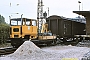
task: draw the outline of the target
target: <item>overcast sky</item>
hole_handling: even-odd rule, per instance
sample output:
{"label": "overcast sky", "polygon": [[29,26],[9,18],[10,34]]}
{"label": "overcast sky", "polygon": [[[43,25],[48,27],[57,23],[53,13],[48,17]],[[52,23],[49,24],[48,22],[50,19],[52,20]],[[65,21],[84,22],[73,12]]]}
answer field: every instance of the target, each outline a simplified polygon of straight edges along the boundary
{"label": "overcast sky", "polygon": [[[36,19],[37,17],[37,1],[39,0],[0,0],[0,14],[4,16],[6,20],[6,22],[9,22],[9,16],[12,15],[12,17],[20,17],[21,14],[23,14],[23,17],[31,18]],[[79,16],[71,11],[78,11],[79,9],[79,5],[78,1],[81,1],[80,8],[80,10],[82,10],[86,11],[84,10],[89,11],[90,9],[89,5],[90,7],[90,0],[43,0],[44,7],[44,11],[45,11],[49,10],[46,8],[49,7],[50,11],[49,15],[56,15],[63,16],[68,18],[72,17],[71,18]],[[20,13],[18,15],[13,13]],[[11,2],[11,6],[10,8],[10,4]],[[19,4],[18,6],[16,5]]]}

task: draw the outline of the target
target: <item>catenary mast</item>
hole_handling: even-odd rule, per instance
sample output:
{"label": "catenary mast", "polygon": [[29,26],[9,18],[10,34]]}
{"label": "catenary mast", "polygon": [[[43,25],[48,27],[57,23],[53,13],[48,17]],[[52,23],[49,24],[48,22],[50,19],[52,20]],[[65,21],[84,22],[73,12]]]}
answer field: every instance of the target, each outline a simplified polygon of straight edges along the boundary
{"label": "catenary mast", "polygon": [[42,27],[44,17],[43,16],[43,5],[44,7],[43,2],[42,0],[38,0],[37,10],[37,14],[38,26],[38,31],[40,34],[41,25]]}

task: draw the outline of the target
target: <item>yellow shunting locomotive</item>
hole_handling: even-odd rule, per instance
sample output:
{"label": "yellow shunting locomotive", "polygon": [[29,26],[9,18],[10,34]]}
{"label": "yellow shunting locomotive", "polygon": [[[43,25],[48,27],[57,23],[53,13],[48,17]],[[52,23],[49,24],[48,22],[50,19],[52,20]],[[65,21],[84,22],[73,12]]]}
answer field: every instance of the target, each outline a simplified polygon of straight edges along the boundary
{"label": "yellow shunting locomotive", "polygon": [[33,19],[23,18],[12,18],[14,19],[10,19],[10,36],[9,40],[11,41],[11,45],[14,47],[19,47],[24,41],[29,40],[30,40],[36,44],[36,45],[41,44],[56,44],[57,37],[56,36],[56,35],[51,34],[53,33],[48,32],[48,28],[47,30],[48,25],[47,24],[43,24],[42,27],[40,34],[38,31],[38,25],[37,27],[38,23],[37,25],[37,20]]}

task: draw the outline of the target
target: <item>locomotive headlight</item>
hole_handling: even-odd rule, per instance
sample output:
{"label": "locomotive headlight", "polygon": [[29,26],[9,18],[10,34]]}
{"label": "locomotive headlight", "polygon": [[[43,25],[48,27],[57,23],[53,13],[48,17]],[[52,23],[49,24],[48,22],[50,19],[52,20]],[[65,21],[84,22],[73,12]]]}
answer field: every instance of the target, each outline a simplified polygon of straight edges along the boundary
{"label": "locomotive headlight", "polygon": [[28,26],[28,30],[30,30],[30,26]]}
{"label": "locomotive headlight", "polygon": [[22,38],[24,38],[23,36]]}

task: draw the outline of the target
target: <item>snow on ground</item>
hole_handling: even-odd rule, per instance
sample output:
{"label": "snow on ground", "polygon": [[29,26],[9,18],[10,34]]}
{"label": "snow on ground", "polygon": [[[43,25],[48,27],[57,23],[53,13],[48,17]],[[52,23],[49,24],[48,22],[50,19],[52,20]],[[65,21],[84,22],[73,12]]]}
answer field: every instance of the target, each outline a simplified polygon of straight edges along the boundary
{"label": "snow on ground", "polygon": [[4,57],[1,57],[0,60],[62,60],[62,58],[77,58],[75,59],[80,60],[83,56],[85,54],[90,51],[90,48],[85,47],[81,47],[69,46],[59,46],[45,47],[40,49],[39,47],[38,47],[33,43],[29,41],[24,42],[13,54],[8,55]]}

